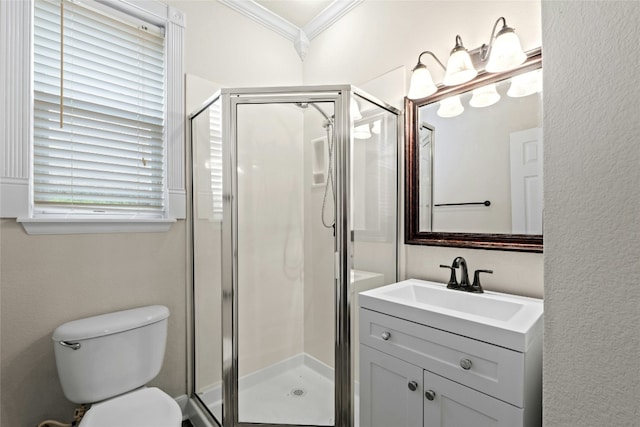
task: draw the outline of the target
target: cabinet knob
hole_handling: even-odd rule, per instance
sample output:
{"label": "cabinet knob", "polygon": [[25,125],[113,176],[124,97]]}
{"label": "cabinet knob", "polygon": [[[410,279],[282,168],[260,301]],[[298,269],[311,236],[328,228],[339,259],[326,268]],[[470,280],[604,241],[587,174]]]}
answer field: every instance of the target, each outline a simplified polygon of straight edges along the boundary
{"label": "cabinet knob", "polygon": [[385,340],[385,341],[390,339],[391,335],[389,332],[386,331],[382,333],[381,336],[382,339]]}
{"label": "cabinet knob", "polygon": [[433,401],[435,399],[436,395],[436,393],[432,390],[428,390],[425,392],[425,396],[429,401]]}
{"label": "cabinet knob", "polygon": [[418,386],[418,383],[415,381],[410,381],[408,384],[408,388],[412,391],[413,391],[417,390]]}
{"label": "cabinet knob", "polygon": [[464,370],[468,370],[470,369],[472,365],[472,361],[468,359],[464,358],[466,359],[461,359],[459,363],[460,363],[460,365]]}

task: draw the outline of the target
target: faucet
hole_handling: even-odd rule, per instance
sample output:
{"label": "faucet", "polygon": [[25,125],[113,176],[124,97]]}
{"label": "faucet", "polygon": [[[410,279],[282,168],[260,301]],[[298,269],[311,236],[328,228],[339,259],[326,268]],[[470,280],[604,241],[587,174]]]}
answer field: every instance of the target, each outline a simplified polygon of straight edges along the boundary
{"label": "faucet", "polygon": [[468,270],[466,260],[462,257],[456,257],[452,264],[452,268],[461,268],[461,279],[459,285],[460,290],[468,291],[470,288],[470,284],[468,274]]}
{"label": "faucet", "polygon": [[[452,289],[466,291],[476,293],[483,293],[484,291],[480,282],[480,273],[484,273],[493,274],[492,270],[479,269],[474,272],[474,277],[473,284],[469,283],[468,269],[466,261],[463,257],[455,257],[451,266],[445,265],[439,265],[443,268],[447,268],[451,270],[451,274],[447,288]],[[456,268],[461,268],[461,279],[459,283],[457,282],[456,273]]]}

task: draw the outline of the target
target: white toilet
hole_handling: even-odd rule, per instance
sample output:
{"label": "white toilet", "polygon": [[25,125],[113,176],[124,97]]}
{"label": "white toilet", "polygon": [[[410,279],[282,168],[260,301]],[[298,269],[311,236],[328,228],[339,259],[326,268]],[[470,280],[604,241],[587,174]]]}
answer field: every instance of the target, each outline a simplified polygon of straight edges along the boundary
{"label": "white toilet", "polygon": [[172,398],[158,388],[143,386],[158,375],[162,365],[165,351],[169,311],[167,307],[156,305],[106,314],[68,322],[58,327],[53,334],[55,358],[62,388],[67,399],[77,404],[92,404],[78,427],[180,427],[182,420],[181,408]]}

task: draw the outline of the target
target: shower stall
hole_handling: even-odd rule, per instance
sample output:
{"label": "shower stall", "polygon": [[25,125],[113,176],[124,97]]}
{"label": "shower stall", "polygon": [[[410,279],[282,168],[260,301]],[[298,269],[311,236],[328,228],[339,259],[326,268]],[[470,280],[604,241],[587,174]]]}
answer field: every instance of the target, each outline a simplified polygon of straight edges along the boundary
{"label": "shower stall", "polygon": [[192,176],[193,335],[193,397],[211,422],[223,426],[345,426],[358,425],[357,371],[357,292],[397,281],[398,219],[397,215],[399,111],[349,85],[333,86],[221,90],[190,117]]}

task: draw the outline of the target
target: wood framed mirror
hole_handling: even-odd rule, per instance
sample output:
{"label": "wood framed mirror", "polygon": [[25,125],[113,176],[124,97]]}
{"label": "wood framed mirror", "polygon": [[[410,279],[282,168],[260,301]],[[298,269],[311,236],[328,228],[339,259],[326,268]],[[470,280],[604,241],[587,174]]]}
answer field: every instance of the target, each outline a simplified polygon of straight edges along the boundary
{"label": "wood framed mirror", "polygon": [[[426,98],[414,100],[405,98],[405,244],[537,252],[543,251],[542,216],[542,58],[541,48],[527,53],[527,60],[515,69],[499,73],[479,72],[478,76],[465,84],[449,87],[440,86],[436,93]],[[482,101],[484,91],[490,91],[490,101]]]}

